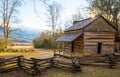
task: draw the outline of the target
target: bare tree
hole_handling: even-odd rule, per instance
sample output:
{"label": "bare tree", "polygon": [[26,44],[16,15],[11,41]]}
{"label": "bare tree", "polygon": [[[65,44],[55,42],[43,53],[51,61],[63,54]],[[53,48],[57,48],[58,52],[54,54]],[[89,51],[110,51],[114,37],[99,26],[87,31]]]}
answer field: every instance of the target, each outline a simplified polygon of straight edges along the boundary
{"label": "bare tree", "polygon": [[[72,18],[66,19],[66,20],[64,24],[65,28],[67,28],[73,25],[73,21],[80,21],[86,18],[84,17],[83,16],[81,10],[82,9],[84,9],[82,8],[77,8],[75,12],[71,17]],[[82,11],[83,11],[84,10],[82,10]]]}
{"label": "bare tree", "polygon": [[118,34],[120,30],[119,31],[120,19],[120,0],[87,0],[90,6],[89,7],[90,12],[95,15],[100,15],[104,16],[107,20],[113,24]]}
{"label": "bare tree", "polygon": [[10,33],[17,30],[18,29],[13,29],[13,25],[18,21],[17,19],[17,15],[18,11],[17,10],[18,8],[21,4],[21,0],[0,0],[0,13],[1,19],[2,23],[1,21],[1,26],[3,27],[3,31],[4,37],[6,41],[6,46],[5,46],[7,49],[7,43]]}
{"label": "bare tree", "polygon": [[52,35],[54,39],[54,34],[56,27],[58,23],[59,17],[60,19],[61,9],[61,5],[59,3],[53,2],[51,4],[47,5],[47,14],[48,22],[52,28]]}

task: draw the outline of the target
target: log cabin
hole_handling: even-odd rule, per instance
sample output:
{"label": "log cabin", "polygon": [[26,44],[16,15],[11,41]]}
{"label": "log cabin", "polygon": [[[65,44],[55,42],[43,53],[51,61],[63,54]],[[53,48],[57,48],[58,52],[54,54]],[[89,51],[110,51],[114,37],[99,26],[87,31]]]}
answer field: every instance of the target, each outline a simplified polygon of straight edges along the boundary
{"label": "log cabin", "polygon": [[106,54],[111,53],[115,51],[116,48],[118,52],[119,50],[119,46],[120,38],[118,34],[117,34],[115,29],[113,25],[106,20],[103,16],[97,16],[93,18],[89,18],[81,21],[75,21],[73,22],[73,26],[70,27],[64,31],[64,35],[56,39],[56,42],[63,43],[64,45],[64,52],[63,50],[64,54],[62,55],[68,54],[72,54],[76,55],[80,53],[85,53],[102,54]]}

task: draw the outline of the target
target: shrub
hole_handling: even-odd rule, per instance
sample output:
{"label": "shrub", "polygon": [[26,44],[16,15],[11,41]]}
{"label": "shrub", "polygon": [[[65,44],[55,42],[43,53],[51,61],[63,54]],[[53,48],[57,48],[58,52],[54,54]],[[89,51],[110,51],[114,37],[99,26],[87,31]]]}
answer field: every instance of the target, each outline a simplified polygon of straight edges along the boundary
{"label": "shrub", "polygon": [[52,49],[56,47],[56,44],[55,39],[59,36],[63,34],[61,33],[59,33],[55,34],[55,35],[54,39],[51,34],[48,34],[51,32],[46,33],[48,32],[44,33],[46,32],[43,32],[33,40],[34,46],[36,48],[43,48]]}

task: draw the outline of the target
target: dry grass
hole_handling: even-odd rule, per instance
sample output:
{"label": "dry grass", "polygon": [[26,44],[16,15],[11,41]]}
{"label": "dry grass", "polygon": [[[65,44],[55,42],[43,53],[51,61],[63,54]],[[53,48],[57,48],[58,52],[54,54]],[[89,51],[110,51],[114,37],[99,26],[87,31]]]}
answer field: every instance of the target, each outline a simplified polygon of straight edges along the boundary
{"label": "dry grass", "polygon": [[[100,67],[86,66],[82,67],[83,71],[82,72],[74,73],[73,73],[63,70],[52,68],[54,69],[50,69],[47,71],[41,73],[43,74],[35,76],[38,77],[120,77],[120,69],[119,68],[115,69],[111,69]],[[29,75],[22,71],[16,71],[12,72],[0,74],[0,77],[2,76],[3,77],[31,77],[33,76]]]}
{"label": "dry grass", "polygon": [[72,73],[58,69],[53,70],[49,70],[46,74],[46,72],[42,74],[44,75],[41,77],[120,77],[120,69],[111,69],[99,67],[95,67],[87,66],[86,67],[82,67],[83,71],[84,72],[79,73],[81,72],[76,73]]}
{"label": "dry grass", "polygon": [[53,56],[53,52],[49,51],[42,51],[42,50],[38,52],[2,52],[0,53],[0,57],[8,58],[16,56],[22,55],[26,58],[28,59],[32,57],[37,58],[47,58]]}
{"label": "dry grass", "polygon": [[9,46],[6,48],[11,49],[32,49],[35,48],[31,45],[27,46],[21,46],[23,45],[19,46]]}

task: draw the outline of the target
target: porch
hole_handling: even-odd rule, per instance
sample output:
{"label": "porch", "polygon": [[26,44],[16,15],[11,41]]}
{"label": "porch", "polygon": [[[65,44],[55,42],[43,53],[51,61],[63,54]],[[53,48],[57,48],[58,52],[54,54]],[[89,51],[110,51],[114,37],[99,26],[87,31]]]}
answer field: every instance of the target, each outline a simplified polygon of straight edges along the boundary
{"label": "porch", "polygon": [[83,56],[82,51],[83,53],[83,33],[68,33],[70,34],[66,34],[58,38],[56,41],[58,44],[57,45],[57,49],[54,50],[54,54],[57,55],[67,57],[81,56]]}

